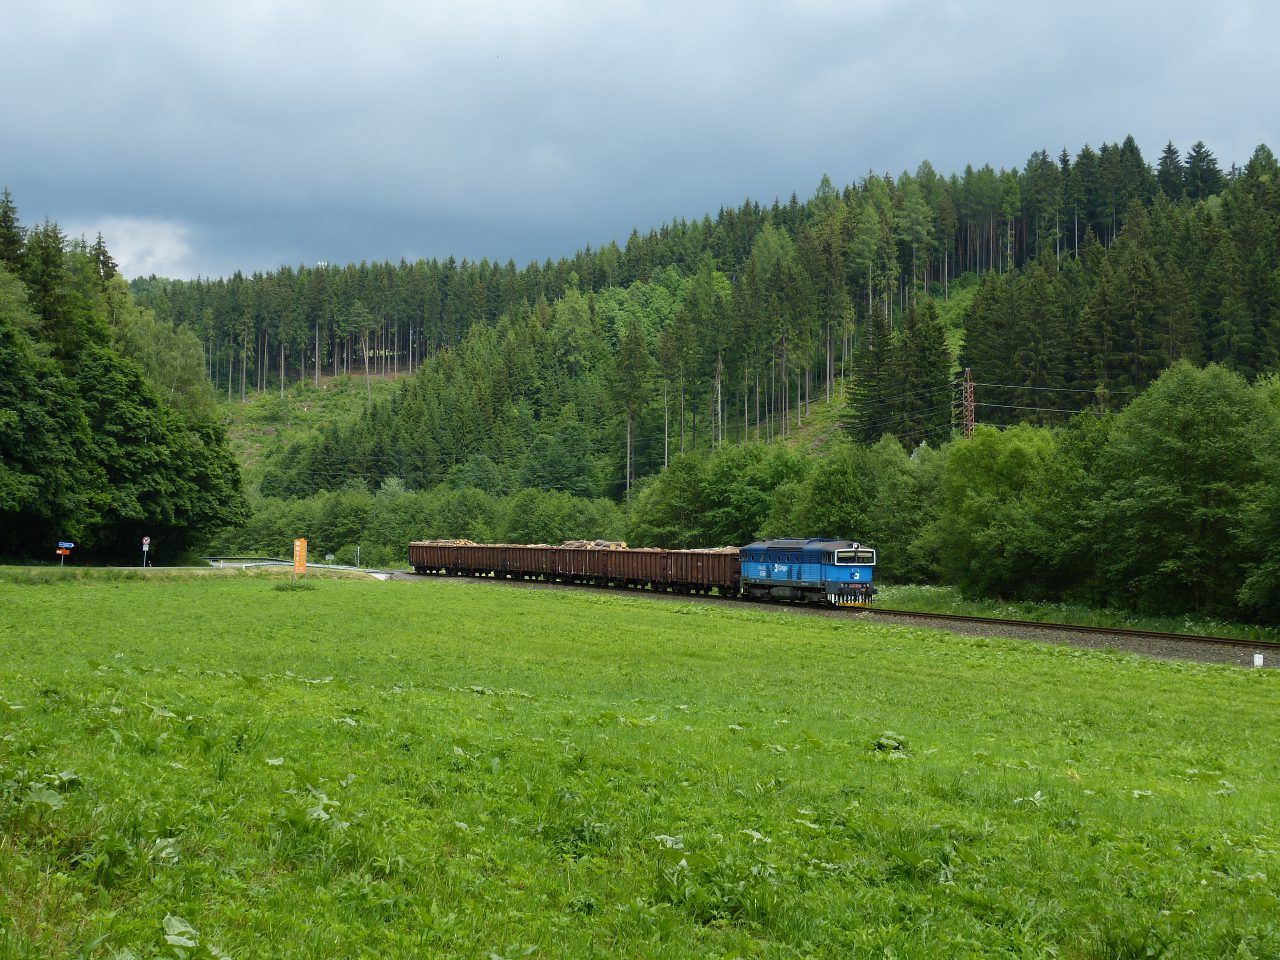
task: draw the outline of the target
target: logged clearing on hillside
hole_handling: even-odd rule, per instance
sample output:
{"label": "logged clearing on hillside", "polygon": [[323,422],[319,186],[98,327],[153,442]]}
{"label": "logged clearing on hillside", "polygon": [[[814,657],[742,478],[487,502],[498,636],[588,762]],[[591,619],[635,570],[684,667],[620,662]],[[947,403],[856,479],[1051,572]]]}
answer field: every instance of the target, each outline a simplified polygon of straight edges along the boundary
{"label": "logged clearing on hillside", "polygon": [[398,582],[320,581],[310,590],[281,591],[267,578],[228,577],[0,584],[0,957],[598,957],[1276,956],[1280,951],[1277,698],[1280,673],[1174,662],[897,627],[636,597],[517,589],[467,581]]}

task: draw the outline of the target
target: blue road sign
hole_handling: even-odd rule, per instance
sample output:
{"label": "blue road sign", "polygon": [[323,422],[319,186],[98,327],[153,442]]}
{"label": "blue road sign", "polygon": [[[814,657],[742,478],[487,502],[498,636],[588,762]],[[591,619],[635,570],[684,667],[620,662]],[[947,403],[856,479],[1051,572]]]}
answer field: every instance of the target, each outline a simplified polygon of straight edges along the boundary
{"label": "blue road sign", "polygon": [[58,548],[63,549],[72,549],[76,546],[73,542],[61,541],[58,544]]}

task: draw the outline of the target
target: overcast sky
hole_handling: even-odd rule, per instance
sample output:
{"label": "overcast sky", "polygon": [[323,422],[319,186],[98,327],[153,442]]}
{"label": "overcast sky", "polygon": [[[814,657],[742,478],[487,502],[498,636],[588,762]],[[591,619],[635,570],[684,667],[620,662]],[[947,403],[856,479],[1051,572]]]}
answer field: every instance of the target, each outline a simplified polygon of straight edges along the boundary
{"label": "overcast sky", "polygon": [[574,2],[334,3],[225,0],[208,5],[86,1],[7,4],[0,74],[0,182],[10,186],[26,223],[51,216],[73,233],[102,231],[126,273],[193,277],[303,263],[447,256],[526,261],[559,256],[682,216],[695,217],[741,200],[810,195],[824,171],[840,186],[872,170],[898,172],[927,158],[943,173],[972,164],[1020,165],[1035,148],[1059,149],[1135,135],[1150,161],[1170,138],[1183,149],[1203,138],[1227,167],[1265,141],[1280,153],[1280,5],[1271,0],[1231,2],[918,2],[794,0],[776,3]]}

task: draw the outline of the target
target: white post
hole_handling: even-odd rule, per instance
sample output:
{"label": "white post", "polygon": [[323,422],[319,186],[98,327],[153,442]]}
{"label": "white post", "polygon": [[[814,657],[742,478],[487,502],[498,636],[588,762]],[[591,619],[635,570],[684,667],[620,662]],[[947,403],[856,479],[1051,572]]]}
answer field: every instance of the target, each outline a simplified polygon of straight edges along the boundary
{"label": "white post", "polygon": [[1253,666],[1256,668],[1260,668],[1264,666],[1264,655],[1261,653],[1255,653],[1253,656]]}

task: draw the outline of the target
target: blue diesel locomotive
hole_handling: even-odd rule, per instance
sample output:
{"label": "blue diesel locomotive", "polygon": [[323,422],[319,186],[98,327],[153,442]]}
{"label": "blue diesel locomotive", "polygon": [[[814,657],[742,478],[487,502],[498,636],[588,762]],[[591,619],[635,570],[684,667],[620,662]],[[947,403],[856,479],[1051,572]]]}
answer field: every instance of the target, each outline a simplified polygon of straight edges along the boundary
{"label": "blue diesel locomotive", "polygon": [[841,606],[854,606],[870,603],[876,591],[872,583],[877,551],[857,542],[831,539],[777,539],[753,543],[740,549],[742,596],[749,598],[815,602]]}

